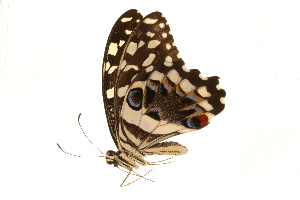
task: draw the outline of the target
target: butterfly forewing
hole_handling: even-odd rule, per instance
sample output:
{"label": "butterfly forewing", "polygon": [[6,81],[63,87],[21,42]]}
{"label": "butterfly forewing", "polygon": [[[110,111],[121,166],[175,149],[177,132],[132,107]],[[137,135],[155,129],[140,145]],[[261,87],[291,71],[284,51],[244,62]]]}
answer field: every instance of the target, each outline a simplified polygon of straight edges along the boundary
{"label": "butterfly forewing", "polygon": [[103,65],[103,74],[102,87],[104,102],[105,111],[106,111],[107,120],[112,137],[117,147],[118,147],[117,136],[117,126],[119,117],[119,113],[117,109],[116,96],[117,86],[116,86],[120,76],[118,76],[119,72],[119,67],[122,59],[124,55],[124,50],[128,44],[131,34],[133,30],[136,26],[143,18],[141,14],[136,10],[132,9],[124,13],[116,22],[112,29],[108,39],[105,51]]}

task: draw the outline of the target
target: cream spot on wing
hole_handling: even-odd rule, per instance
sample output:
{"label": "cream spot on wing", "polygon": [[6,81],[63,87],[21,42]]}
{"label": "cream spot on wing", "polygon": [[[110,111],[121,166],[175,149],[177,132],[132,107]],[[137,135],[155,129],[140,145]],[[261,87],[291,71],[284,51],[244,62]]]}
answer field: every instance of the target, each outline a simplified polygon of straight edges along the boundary
{"label": "cream spot on wing", "polygon": [[171,67],[173,65],[172,61],[171,63],[167,62],[164,62],[164,65],[167,67]]}
{"label": "cream spot on wing", "polygon": [[133,69],[137,71],[138,69],[139,68],[135,65],[127,65],[124,69],[123,71],[127,71],[131,69]]}
{"label": "cream spot on wing", "polygon": [[148,36],[152,38],[155,34],[149,31],[145,34]]}
{"label": "cream spot on wing", "polygon": [[131,55],[132,55],[136,52],[137,48],[137,43],[134,42],[130,42],[130,43],[127,48],[127,51],[126,52]]}
{"label": "cream spot on wing", "polygon": [[152,53],[150,53],[147,59],[143,62],[142,66],[146,66],[150,65],[153,61],[155,59],[156,55]]}
{"label": "cream spot on wing", "polygon": [[141,21],[138,19],[135,21],[138,23]]}
{"label": "cream spot on wing", "polygon": [[133,124],[137,126],[139,125],[141,116],[142,116],[142,109],[141,109],[137,111],[134,110],[130,108],[127,102],[125,101],[127,103],[124,103],[123,114],[123,119],[129,123]]}
{"label": "cream spot on wing", "polygon": [[145,42],[141,40],[138,45],[138,48],[142,47],[145,43]]}
{"label": "cream spot on wing", "polygon": [[128,89],[129,85],[127,85],[118,89],[118,95],[120,98],[125,96]]}
{"label": "cream spot on wing", "polygon": [[160,41],[156,40],[151,40],[148,44],[148,48],[154,48],[160,44]]}
{"label": "cream spot on wing", "polygon": [[164,23],[160,23],[159,26],[160,28],[164,28],[165,26],[165,24]]}
{"label": "cream spot on wing", "polygon": [[128,18],[125,17],[121,19],[121,22],[127,22],[132,20],[132,17]]}
{"label": "cream spot on wing", "polygon": [[107,71],[110,67],[110,63],[108,62],[106,62],[105,67],[105,71]]}
{"label": "cream spot on wing", "polygon": [[123,69],[126,65],[126,61],[124,60],[123,60],[120,66],[120,69],[123,70]]}
{"label": "cream spot on wing", "polygon": [[205,100],[200,102],[197,104],[206,110],[206,111],[210,111],[214,109],[213,108],[211,104],[209,104],[207,100]]}
{"label": "cream spot on wing", "polygon": [[108,74],[112,74],[115,70],[115,68],[116,70],[118,66],[113,66],[109,69]]}
{"label": "cream spot on wing", "polygon": [[169,25],[168,21],[167,23],[166,21],[166,25]]}
{"label": "cream spot on wing", "polygon": [[166,62],[172,62],[172,58],[170,56],[166,56],[165,61]]}
{"label": "cream spot on wing", "polygon": [[118,50],[118,46],[117,43],[112,43],[114,42],[110,43],[109,47],[108,54],[116,56],[114,55],[116,55]]}
{"label": "cream spot on wing", "polygon": [[167,33],[162,33],[162,37],[165,38],[167,37]]}
{"label": "cream spot on wing", "polygon": [[172,45],[175,46],[177,45],[173,42]]}
{"label": "cream spot on wing", "polygon": [[144,81],[137,81],[133,83],[131,87],[132,88],[142,88],[144,83]]}
{"label": "cream spot on wing", "polygon": [[218,85],[220,84],[216,85],[216,89],[219,90],[223,89]]}
{"label": "cream spot on wing", "polygon": [[189,82],[189,80],[185,79],[181,81],[180,84],[181,89],[186,93],[188,93],[194,90],[196,87]]}
{"label": "cream spot on wing", "polygon": [[172,69],[167,75],[167,76],[171,81],[177,85],[181,80],[182,79],[179,74],[175,69]]}
{"label": "cream spot on wing", "polygon": [[159,20],[157,19],[146,18],[146,20],[145,18],[143,22],[146,24],[153,24],[157,22]]}
{"label": "cream spot on wing", "polygon": [[177,57],[177,58],[181,58],[180,54],[178,52]]}
{"label": "cream spot on wing", "polygon": [[225,104],[225,97],[221,97],[220,100],[221,103],[224,104]]}
{"label": "cream spot on wing", "polygon": [[202,80],[207,80],[209,78],[202,76],[200,73],[199,76]]}
{"label": "cream spot on wing", "polygon": [[128,36],[129,35],[133,32],[130,30],[125,30],[125,32]]}
{"label": "cream spot on wing", "polygon": [[148,132],[152,132],[154,128],[158,125],[159,121],[153,119],[146,115],[143,115],[141,119],[141,121],[139,127],[143,129],[144,131]]}
{"label": "cream spot on wing", "polygon": [[171,47],[172,46],[168,43],[166,43],[166,48],[168,51]]}
{"label": "cream spot on wing", "polygon": [[186,127],[180,125],[169,123],[168,124],[160,126],[159,126],[151,133],[154,134],[168,134],[174,132],[176,132],[180,130],[186,129]]}
{"label": "cream spot on wing", "polygon": [[172,35],[172,33],[173,32],[169,31],[169,35]]}
{"label": "cream spot on wing", "polygon": [[197,90],[197,92],[201,95],[199,96],[205,97],[209,97],[212,95],[207,91],[207,87],[205,86],[201,86],[203,87],[199,87]]}
{"label": "cream spot on wing", "polygon": [[189,69],[184,65],[183,64],[182,69],[186,72],[190,72],[190,69]]}
{"label": "cream spot on wing", "polygon": [[172,60],[173,59],[169,56],[168,55],[165,59],[164,65],[168,67],[171,67],[173,65]]}
{"label": "cream spot on wing", "polygon": [[114,87],[112,88],[107,90],[106,93],[107,98],[110,99],[114,97]]}
{"label": "cream spot on wing", "polygon": [[154,71],[149,78],[149,79],[153,80],[157,80],[161,82],[163,80],[164,76],[164,74],[157,71]]}
{"label": "cream spot on wing", "polygon": [[120,40],[119,44],[120,48],[125,42],[124,40]]}
{"label": "cream spot on wing", "polygon": [[161,17],[164,18],[165,17],[162,13]]}
{"label": "cream spot on wing", "polygon": [[153,66],[153,65],[150,66],[145,69],[146,73],[147,71],[148,73],[152,71],[154,67]]}

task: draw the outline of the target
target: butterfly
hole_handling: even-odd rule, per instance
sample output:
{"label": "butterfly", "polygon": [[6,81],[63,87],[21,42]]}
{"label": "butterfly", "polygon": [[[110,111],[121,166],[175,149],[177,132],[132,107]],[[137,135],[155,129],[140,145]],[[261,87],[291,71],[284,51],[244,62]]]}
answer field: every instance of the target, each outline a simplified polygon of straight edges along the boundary
{"label": "butterfly", "polygon": [[103,97],[108,126],[113,140],[118,150],[116,151],[108,150],[105,157],[108,164],[123,168],[130,171],[149,164],[144,157],[151,155],[181,155],[189,152],[186,147],[176,142],[165,140],[171,137],[203,128],[209,124],[212,118],[224,109],[224,103],[225,91],[219,87],[219,77],[215,76],[209,77],[203,77],[197,69],[188,69],[180,56],[168,24],[165,17],[159,12],[154,12],[144,17],[134,8],[121,15],[114,25],[108,38],[103,61]]}

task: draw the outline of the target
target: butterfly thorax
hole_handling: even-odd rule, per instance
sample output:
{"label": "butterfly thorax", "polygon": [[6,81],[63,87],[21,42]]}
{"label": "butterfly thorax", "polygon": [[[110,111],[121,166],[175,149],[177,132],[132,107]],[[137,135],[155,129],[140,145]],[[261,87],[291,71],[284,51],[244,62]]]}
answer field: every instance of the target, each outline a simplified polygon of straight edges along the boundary
{"label": "butterfly thorax", "polygon": [[106,154],[106,160],[107,164],[112,165],[113,165],[116,167],[120,166],[126,169],[130,170],[134,168],[136,169],[139,168],[140,165],[144,166],[147,165],[147,161],[145,161],[142,155],[138,153],[136,154],[131,153],[127,151],[122,151],[118,150],[116,153],[116,151],[108,150]]}

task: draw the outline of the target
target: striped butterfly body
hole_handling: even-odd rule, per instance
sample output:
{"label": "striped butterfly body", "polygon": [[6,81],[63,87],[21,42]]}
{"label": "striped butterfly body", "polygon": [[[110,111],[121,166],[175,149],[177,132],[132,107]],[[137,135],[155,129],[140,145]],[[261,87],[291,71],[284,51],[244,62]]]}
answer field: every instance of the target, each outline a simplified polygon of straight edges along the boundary
{"label": "striped butterfly body", "polygon": [[110,150],[106,152],[106,162],[115,166],[120,166],[130,171],[149,164],[144,157],[148,155],[181,155],[187,153],[187,148],[177,142],[163,141],[171,137],[205,127],[215,115],[219,114],[224,108],[225,91],[218,86],[219,82],[217,76],[209,77],[203,77],[197,69],[187,69],[175,45],[168,23],[160,12],[154,12],[144,17],[136,10],[132,9],[124,13],[116,22],[109,36],[104,56],[103,69],[103,95],[106,114],[111,135],[118,150],[114,151]]}

